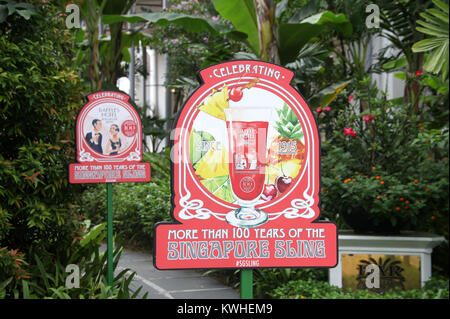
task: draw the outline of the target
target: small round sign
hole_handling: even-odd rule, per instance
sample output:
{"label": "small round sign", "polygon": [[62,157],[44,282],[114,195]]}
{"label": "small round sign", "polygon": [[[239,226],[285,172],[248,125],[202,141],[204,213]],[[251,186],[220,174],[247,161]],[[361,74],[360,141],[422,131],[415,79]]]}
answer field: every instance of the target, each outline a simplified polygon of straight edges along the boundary
{"label": "small round sign", "polygon": [[121,127],[122,131],[125,136],[130,137],[134,136],[137,132],[137,125],[134,121],[130,120],[127,120],[123,122]]}

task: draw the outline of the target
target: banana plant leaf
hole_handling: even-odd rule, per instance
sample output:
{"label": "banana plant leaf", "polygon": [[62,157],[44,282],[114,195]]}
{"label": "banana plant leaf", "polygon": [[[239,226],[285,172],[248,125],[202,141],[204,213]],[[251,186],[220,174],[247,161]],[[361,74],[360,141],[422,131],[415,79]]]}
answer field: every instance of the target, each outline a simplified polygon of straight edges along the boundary
{"label": "banana plant leaf", "polygon": [[329,11],[325,11],[309,17],[297,23],[291,23],[281,24],[278,26],[279,46],[279,51],[281,63],[284,64],[295,60],[299,52],[311,39],[328,30],[335,30],[346,36],[350,35],[352,32],[352,26],[349,20],[345,16],[344,14],[335,14]]}
{"label": "banana plant leaf", "polygon": [[309,101],[312,107],[316,108],[317,107],[322,107],[326,106],[332,102],[337,96],[339,92],[343,90],[351,81],[352,80],[346,80],[348,81],[344,81],[336,83],[323,89],[314,95],[309,99]]}
{"label": "banana plant leaf", "polygon": [[[335,14],[329,11],[325,11],[314,15],[302,20],[298,21],[290,19],[289,23],[278,24],[278,30],[279,52],[281,64],[285,64],[295,60],[301,48],[313,38],[327,30],[336,30],[346,36],[352,34],[352,25],[348,19],[342,14]],[[255,9],[252,0],[213,0],[214,7],[224,18],[232,22],[236,29],[247,35],[247,41],[254,53],[259,54],[260,50],[259,45],[259,36]],[[277,6],[276,12],[287,4],[282,0]],[[298,17],[304,17],[299,14]]]}
{"label": "banana plant leaf", "polygon": [[227,35],[233,38],[241,40],[245,39],[246,35],[236,30],[231,26],[218,22],[216,22],[210,19],[192,15],[177,13],[159,12],[157,13],[143,13],[119,15],[104,15],[102,18],[102,22],[106,24],[110,24],[118,22],[124,22],[133,23],[144,22],[156,24],[160,26],[166,26],[170,24],[178,25],[182,27],[187,31],[197,33],[205,31],[209,31],[214,35]]}
{"label": "banana plant leaf", "polygon": [[257,54],[260,52],[259,43],[259,39],[257,21],[256,12],[254,7],[253,0],[214,0],[212,1],[216,11],[223,17],[230,21],[238,31],[245,33],[247,36],[247,41],[253,52]]}

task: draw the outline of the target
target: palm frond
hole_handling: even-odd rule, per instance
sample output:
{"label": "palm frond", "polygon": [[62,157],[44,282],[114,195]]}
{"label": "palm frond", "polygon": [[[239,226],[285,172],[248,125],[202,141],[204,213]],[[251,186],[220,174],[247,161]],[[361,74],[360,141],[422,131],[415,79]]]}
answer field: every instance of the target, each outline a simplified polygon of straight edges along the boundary
{"label": "palm frond", "polygon": [[429,72],[436,74],[441,73],[442,79],[448,78],[449,58],[449,8],[447,4],[439,0],[433,0],[433,4],[440,9],[432,8],[428,9],[420,15],[423,20],[418,20],[417,22],[420,26],[416,26],[416,30],[430,37],[415,43],[412,47],[413,52],[429,52],[429,56],[426,57],[424,65],[424,69]]}

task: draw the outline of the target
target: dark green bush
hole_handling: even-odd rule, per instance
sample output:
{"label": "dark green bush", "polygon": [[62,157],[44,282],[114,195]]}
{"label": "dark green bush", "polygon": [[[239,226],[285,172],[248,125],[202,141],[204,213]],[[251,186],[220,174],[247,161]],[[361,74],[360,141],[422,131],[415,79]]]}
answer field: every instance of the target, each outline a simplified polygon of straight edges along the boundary
{"label": "dark green bush", "polygon": [[[373,228],[384,223],[400,230],[437,231],[436,223],[448,223],[449,202],[448,197],[449,184],[448,139],[448,129],[436,130],[429,128],[429,123],[423,123],[421,117],[412,113],[408,106],[403,105],[401,100],[397,99],[388,100],[385,94],[377,89],[374,83],[370,83],[369,79],[360,82],[359,94],[355,93],[355,97],[368,104],[368,109],[363,112],[358,108],[348,106],[332,115],[328,114],[320,119],[329,130],[326,142],[322,143],[323,158],[321,162],[322,185],[321,202],[325,214],[332,220],[339,220],[344,214],[352,216],[368,215]],[[448,235],[448,226],[445,234],[445,228],[440,229],[439,234]]]}
{"label": "dark green bush", "polygon": [[[74,137],[76,116],[83,104],[83,88],[78,72],[74,67],[71,36],[59,11],[49,2],[34,1],[35,5],[20,3],[33,13],[30,17],[22,11],[5,10],[10,14],[2,17],[0,24],[0,298],[105,298],[112,297],[129,298],[128,285],[131,279],[123,273],[116,276],[113,290],[106,286],[106,257],[99,252],[101,234],[96,227],[87,234],[86,226],[76,211],[76,206],[81,188],[68,183],[68,165],[75,159]],[[72,263],[78,265],[82,274],[79,289],[65,288],[65,267]],[[120,254],[120,247],[114,252],[116,265]],[[10,1],[11,7],[19,4]],[[3,6],[1,12],[5,13]]]}
{"label": "dark green bush", "polygon": [[327,269],[310,269],[288,268],[281,268],[279,269],[255,269],[254,274],[254,284],[255,286],[254,291],[255,295],[261,298],[266,298],[270,297],[270,293],[273,289],[281,284],[299,280],[312,280],[319,282],[327,280]]}
{"label": "dark green bush", "polygon": [[[74,157],[74,133],[75,117],[82,104],[82,85],[76,69],[73,68],[73,55],[69,32],[65,30],[64,20],[55,18],[59,13],[51,4],[26,5],[34,14],[28,19],[16,12],[9,15],[0,23],[0,247],[4,248],[2,254],[3,261],[13,258],[15,267],[2,268],[0,280],[4,283],[8,278],[12,278],[4,292],[8,296],[12,296],[10,287],[22,287],[23,276],[16,274],[19,268],[32,269],[36,262],[34,256],[51,260],[45,267],[49,271],[54,268],[54,260],[58,259],[62,264],[66,263],[81,234],[81,225],[74,207],[78,193],[76,188],[68,183],[68,166]],[[13,251],[15,256],[11,257]]]}
{"label": "dark green bush", "polygon": [[[151,181],[147,183],[121,183],[113,185],[113,213],[114,233],[130,244],[136,245],[145,248],[150,248],[154,237],[154,224],[161,221],[170,221],[171,196],[170,183],[170,162],[165,154],[145,153],[144,160],[151,163]],[[89,187],[83,194],[80,208],[83,215],[94,223],[100,223],[106,221],[106,189],[105,185],[97,185]]]}
{"label": "dark green bush", "polygon": [[[39,298],[60,299],[78,299],[88,298],[92,299],[119,298],[135,298],[142,288],[138,288],[131,296],[129,287],[135,273],[128,274],[129,269],[125,269],[115,275],[112,288],[107,283],[107,257],[106,252],[100,252],[100,245],[106,234],[106,223],[94,227],[88,232],[84,233],[78,245],[72,249],[70,258],[64,264],[59,259],[54,260],[50,255],[39,256],[35,254],[27,267],[26,273],[22,267],[24,262],[19,258],[23,256],[16,251],[0,250],[0,298],[14,298],[35,299]],[[66,276],[66,264],[75,264],[79,269],[79,287],[66,287]],[[122,250],[122,246],[117,246],[113,253],[113,269],[116,269]]]}
{"label": "dark green bush", "polygon": [[313,278],[298,280],[293,280],[273,290],[270,294],[273,298],[286,299],[373,299],[449,299],[449,283],[448,279],[443,279],[433,278],[427,283],[423,289],[399,290],[391,290],[383,294],[379,294],[366,290],[352,290],[344,291],[338,287],[330,286],[326,281],[318,281]]}

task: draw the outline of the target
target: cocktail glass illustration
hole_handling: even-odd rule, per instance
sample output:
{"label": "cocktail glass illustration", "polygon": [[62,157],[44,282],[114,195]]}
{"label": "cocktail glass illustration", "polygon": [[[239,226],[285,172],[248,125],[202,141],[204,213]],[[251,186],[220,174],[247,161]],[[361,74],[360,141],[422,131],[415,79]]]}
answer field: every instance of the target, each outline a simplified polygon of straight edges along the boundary
{"label": "cocktail glass illustration", "polygon": [[229,171],[232,191],[240,207],[236,210],[229,212],[226,216],[226,220],[229,224],[240,227],[255,227],[264,224],[268,219],[267,213],[255,207],[256,202],[258,201],[264,186],[267,145],[267,137],[268,127],[271,115],[271,108],[253,107],[235,107],[224,110],[226,118],[226,122],[229,144]]}

